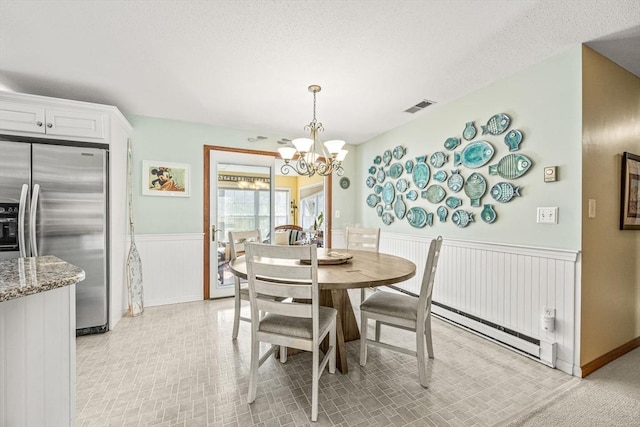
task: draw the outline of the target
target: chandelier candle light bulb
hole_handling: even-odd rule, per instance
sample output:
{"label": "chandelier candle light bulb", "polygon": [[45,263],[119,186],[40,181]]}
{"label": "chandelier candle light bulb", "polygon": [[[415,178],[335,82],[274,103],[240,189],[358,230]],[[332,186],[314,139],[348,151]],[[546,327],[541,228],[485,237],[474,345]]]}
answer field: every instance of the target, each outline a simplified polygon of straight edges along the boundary
{"label": "chandelier candle light bulb", "polygon": [[346,141],[338,140],[330,140],[321,145],[318,136],[318,132],[324,131],[322,123],[318,122],[316,118],[316,93],[320,91],[321,87],[317,85],[311,85],[308,89],[312,92],[314,97],[313,112],[313,119],[304,129],[310,132],[310,138],[298,138],[291,141],[294,147],[282,147],[278,149],[280,155],[285,162],[280,171],[286,175],[291,169],[300,175],[306,175],[310,177],[316,174],[323,176],[331,175],[335,171],[338,176],[342,176],[344,172],[341,164],[349,151],[342,149]]}

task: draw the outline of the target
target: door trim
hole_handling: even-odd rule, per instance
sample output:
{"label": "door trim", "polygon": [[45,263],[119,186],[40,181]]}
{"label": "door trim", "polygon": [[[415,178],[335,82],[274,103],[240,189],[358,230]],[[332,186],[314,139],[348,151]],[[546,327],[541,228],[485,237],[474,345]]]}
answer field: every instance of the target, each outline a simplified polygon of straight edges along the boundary
{"label": "door trim", "polygon": [[[275,158],[280,158],[279,153],[270,151],[256,150],[221,146],[203,145],[203,159],[204,163],[203,172],[203,230],[204,234],[203,251],[203,299],[207,301],[210,297],[210,244],[211,240],[210,231],[210,183],[209,179],[210,173],[210,151],[234,152],[255,155],[271,156]],[[325,212],[330,213],[325,217],[326,230],[324,238],[325,247],[331,248],[332,188],[332,175],[328,175],[324,181],[325,191]]]}

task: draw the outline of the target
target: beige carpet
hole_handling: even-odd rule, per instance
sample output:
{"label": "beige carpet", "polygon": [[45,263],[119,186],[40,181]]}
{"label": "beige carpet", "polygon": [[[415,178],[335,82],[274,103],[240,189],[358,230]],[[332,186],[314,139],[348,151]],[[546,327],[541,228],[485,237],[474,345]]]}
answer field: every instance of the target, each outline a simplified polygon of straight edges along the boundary
{"label": "beige carpet", "polygon": [[640,426],[640,347],[605,366],[584,379],[578,381],[569,386],[565,391],[546,402],[527,408],[504,425],[511,426]]}

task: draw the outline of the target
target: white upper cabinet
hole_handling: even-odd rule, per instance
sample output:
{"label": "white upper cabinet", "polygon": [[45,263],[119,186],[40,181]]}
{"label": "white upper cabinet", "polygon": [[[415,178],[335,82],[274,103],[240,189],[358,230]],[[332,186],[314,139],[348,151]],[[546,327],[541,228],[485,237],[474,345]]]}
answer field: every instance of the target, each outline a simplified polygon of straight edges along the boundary
{"label": "white upper cabinet", "polygon": [[0,104],[0,129],[10,131],[25,132],[57,136],[87,138],[101,140],[105,138],[105,115],[101,113],[51,108],[47,108],[31,104],[2,100]]}

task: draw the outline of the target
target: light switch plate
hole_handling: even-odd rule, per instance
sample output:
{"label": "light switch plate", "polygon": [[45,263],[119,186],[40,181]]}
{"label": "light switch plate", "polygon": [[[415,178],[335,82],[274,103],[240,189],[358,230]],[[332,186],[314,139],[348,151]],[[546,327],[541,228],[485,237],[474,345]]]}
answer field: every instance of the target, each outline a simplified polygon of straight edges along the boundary
{"label": "light switch plate", "polygon": [[558,207],[537,207],[537,223],[546,224],[558,224]]}

